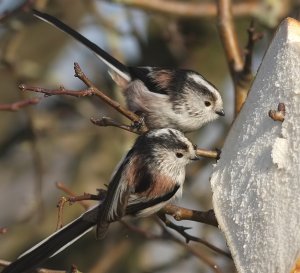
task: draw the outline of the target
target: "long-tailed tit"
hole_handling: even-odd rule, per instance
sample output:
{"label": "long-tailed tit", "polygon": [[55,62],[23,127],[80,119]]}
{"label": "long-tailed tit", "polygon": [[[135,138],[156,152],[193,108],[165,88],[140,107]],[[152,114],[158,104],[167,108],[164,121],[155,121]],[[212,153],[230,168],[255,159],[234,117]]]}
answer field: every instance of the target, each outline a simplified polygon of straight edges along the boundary
{"label": "long-tailed tit", "polygon": [[222,99],[217,89],[197,72],[191,70],[150,67],[128,67],[121,63],[95,44],[53,16],[34,10],[34,15],[44,21],[53,25],[74,38],[94,52],[110,69],[109,73],[114,81],[123,88],[128,108],[133,112],[144,113],[146,126],[150,129],[163,128],[174,128],[184,132],[188,132],[196,130],[205,124],[216,119],[220,116],[224,116],[223,104]]}
{"label": "long-tailed tit", "polygon": [[78,218],[69,224],[24,253],[14,262],[3,270],[2,273],[23,273],[33,269],[39,265],[48,258],[53,256],[71,244],[83,235],[92,229],[93,226],[97,225],[97,234],[99,238],[103,238],[110,223],[119,220],[126,215],[131,215],[139,217],[143,217],[156,213],[176,196],[180,196],[185,178],[185,168],[187,164],[194,160],[198,159],[196,152],[196,147],[179,131],[174,129],[166,128],[149,131],[145,134],[138,137],[134,145],[117,167],[110,181],[105,199],[101,204],[84,213]]}

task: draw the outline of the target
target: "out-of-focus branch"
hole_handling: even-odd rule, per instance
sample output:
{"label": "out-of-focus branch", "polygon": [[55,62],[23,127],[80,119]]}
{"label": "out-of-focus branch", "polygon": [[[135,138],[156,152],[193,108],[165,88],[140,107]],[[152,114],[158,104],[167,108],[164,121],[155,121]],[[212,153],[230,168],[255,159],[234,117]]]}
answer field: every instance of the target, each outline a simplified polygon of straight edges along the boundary
{"label": "out-of-focus branch", "polygon": [[7,233],[8,229],[5,227],[0,227],[0,235]]}
{"label": "out-of-focus branch", "polygon": [[243,61],[241,52],[239,47],[237,35],[233,22],[231,0],[217,0],[218,14],[218,25],[219,31],[225,52],[228,60],[230,71],[234,79],[235,71],[241,71],[243,67]]}
{"label": "out-of-focus branch", "polygon": [[157,219],[157,221],[160,226],[163,230],[166,235],[174,241],[182,246],[188,251],[196,257],[198,258],[206,264],[216,273],[221,273],[221,271],[217,265],[213,262],[204,254],[198,250],[182,241],[170,232],[162,222]]}
{"label": "out-of-focus branch", "polygon": [[231,0],[217,0],[218,16],[217,15],[219,33],[223,46],[229,67],[230,72],[232,79],[234,83],[235,91],[235,113],[238,113],[241,107],[242,102],[244,101],[247,93],[242,86],[239,85],[238,81],[238,77],[239,73],[243,70],[244,65],[239,45],[236,31],[233,22]]}
{"label": "out-of-focus branch", "polygon": [[9,104],[0,104],[0,111],[17,111],[21,109],[22,108],[39,103],[40,99],[38,98],[35,98],[31,99],[27,99],[16,102]]}
{"label": "out-of-focus branch", "polygon": [[217,160],[221,158],[220,157],[221,151],[217,149],[218,150],[206,150],[198,148],[197,147],[196,154],[199,156],[208,158],[212,158]]}
{"label": "out-of-focus branch", "polygon": [[254,20],[252,20],[248,29],[247,28],[248,34],[248,42],[245,49],[245,59],[243,71],[242,75],[247,77],[245,78],[248,78],[247,75],[250,75],[251,78],[252,74],[252,60],[255,43],[263,37],[263,33],[255,31],[254,22]]}
{"label": "out-of-focus branch", "polygon": [[92,118],[90,119],[92,123],[98,126],[105,127],[110,126],[119,128],[133,133],[138,133],[134,128],[133,126],[129,126],[124,124],[122,124],[117,121],[112,119],[112,118],[107,117],[103,117],[99,119],[97,118]]}
{"label": "out-of-focus branch", "polygon": [[253,33],[255,33],[252,24],[248,31],[249,36],[248,43],[246,49],[245,62],[242,54],[237,37],[236,28],[235,30],[233,19],[233,5],[231,0],[216,0],[217,4],[218,14],[217,18],[218,22],[218,26],[219,32],[224,49],[228,64],[231,76],[234,84],[235,92],[235,113],[237,114],[240,110],[246,99],[253,77],[251,69],[252,59],[252,55],[254,44],[261,36]]}
{"label": "out-of-focus branch", "polygon": [[232,258],[231,254],[211,244],[205,240],[202,239],[191,235],[186,232],[186,230],[190,229],[189,227],[181,226],[177,225],[170,221],[169,221],[165,215],[166,214],[159,214],[159,218],[164,222],[166,226],[176,231],[184,237],[186,241],[186,243],[189,243],[191,241],[200,243],[206,246],[214,251],[231,259],[233,259]]}
{"label": "out-of-focus branch", "polygon": [[[150,1],[146,0],[116,0],[114,1],[131,7],[138,8],[142,9],[146,11],[151,11],[171,16],[180,17],[195,18],[214,17],[217,13],[217,9],[215,5],[211,3],[196,2],[176,1],[154,0]],[[250,16],[255,14],[260,7],[258,2],[253,2],[244,2],[236,3],[233,7],[233,12],[235,16],[243,16],[248,15]]]}

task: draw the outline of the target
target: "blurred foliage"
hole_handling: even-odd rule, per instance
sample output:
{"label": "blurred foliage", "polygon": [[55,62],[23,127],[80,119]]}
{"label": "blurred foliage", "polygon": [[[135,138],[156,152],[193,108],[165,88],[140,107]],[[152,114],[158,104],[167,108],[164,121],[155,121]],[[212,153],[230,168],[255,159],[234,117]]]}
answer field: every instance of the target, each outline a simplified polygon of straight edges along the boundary
{"label": "blurred foliage", "polygon": [[[109,116],[118,120],[127,121],[110,108],[95,98],[58,97],[44,97],[39,104],[16,112],[0,112],[0,227],[8,227],[8,232],[0,237],[0,258],[14,260],[16,255],[55,230],[57,215],[56,204],[60,196],[65,195],[55,187],[55,181],[62,181],[73,191],[78,194],[85,192],[95,193],[97,188],[103,188],[124,152],[132,145],[135,135],[112,127],[101,128],[91,124],[90,117]],[[232,119],[233,100],[227,66],[213,17],[204,19],[177,18],[136,9],[121,5],[122,1],[36,0],[34,6],[56,16],[91,39],[96,41],[114,56],[130,65],[168,66],[195,69],[220,88],[225,101],[226,118],[189,135],[200,147],[212,148],[221,146]],[[71,89],[79,89],[84,86],[73,77],[73,62],[78,61],[83,69],[98,87],[114,98],[124,103],[121,93],[112,83],[102,63],[94,58],[93,54],[63,33],[36,19],[25,9],[20,9],[3,19],[0,32],[1,82],[0,103],[8,103],[38,95],[19,92],[18,85],[22,83],[49,88],[57,88],[61,85]],[[107,238],[102,241],[95,241],[94,234],[89,234],[62,253],[47,262],[45,266],[59,269],[68,268],[74,263],[83,272],[212,272],[205,264],[174,242],[167,240],[147,240],[116,222],[112,227]],[[209,176],[213,161],[205,160],[189,167],[183,200],[176,201],[180,205],[199,210],[211,208]],[[265,33],[265,37],[256,48],[254,59],[260,60],[272,35],[273,29],[283,17],[290,15],[298,17],[299,3],[291,1],[260,1],[268,8],[256,14],[257,28]],[[183,221],[183,225],[194,227],[189,232],[225,249],[226,245],[220,232],[213,227]],[[214,253],[202,245],[192,244],[221,267],[222,272],[232,272],[234,267],[230,260]],[[250,17],[240,17],[235,21],[241,46],[246,44]],[[151,233],[160,234],[160,228],[150,219],[128,220]],[[65,208],[65,222],[79,215],[83,210],[78,204]],[[278,14],[278,7],[284,3],[286,8]]]}

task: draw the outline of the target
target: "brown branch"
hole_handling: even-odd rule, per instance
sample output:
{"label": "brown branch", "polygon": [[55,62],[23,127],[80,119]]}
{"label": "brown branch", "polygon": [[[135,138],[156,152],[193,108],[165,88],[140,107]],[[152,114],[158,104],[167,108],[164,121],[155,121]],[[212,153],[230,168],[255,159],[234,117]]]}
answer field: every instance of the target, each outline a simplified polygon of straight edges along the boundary
{"label": "brown branch", "polygon": [[231,259],[233,259],[232,258],[231,254],[211,244],[205,240],[202,239],[191,235],[186,232],[186,230],[191,229],[188,227],[180,226],[173,223],[174,222],[169,221],[165,215],[166,214],[158,214],[159,218],[164,222],[166,226],[174,230],[184,237],[187,244],[188,243],[191,241],[197,242],[202,244],[206,246],[212,250]]}
{"label": "brown branch", "polygon": [[8,232],[8,228],[4,227],[0,227],[0,235],[5,234]]}
{"label": "brown branch", "polygon": [[[139,122],[140,118],[137,115],[123,107],[117,102],[111,99],[98,89],[95,86],[86,76],[81,69],[78,63],[74,63],[75,77],[77,77],[87,85],[96,96],[100,98],[106,103],[117,110],[119,112],[133,122]],[[148,129],[146,128],[145,127],[144,131]]]}
{"label": "brown branch", "polygon": [[197,250],[193,247],[187,244],[179,239],[170,232],[168,230],[164,224],[162,224],[157,218],[157,222],[163,230],[165,234],[175,242],[182,246],[188,251],[195,256],[201,260],[210,267],[213,271],[217,273],[221,273],[221,271],[218,266],[214,263],[205,255],[201,252]]}
{"label": "brown branch", "polygon": [[31,99],[27,99],[16,102],[9,104],[0,104],[0,111],[17,111],[21,109],[22,108],[32,105],[34,105],[40,102],[40,99],[38,98],[35,98]]}
{"label": "brown branch", "polygon": [[243,71],[242,76],[246,78],[246,81],[250,76],[252,80],[252,63],[253,53],[254,47],[257,41],[258,41],[263,38],[263,33],[255,31],[254,22],[254,20],[251,20],[249,28],[247,29],[248,35],[248,42],[245,49],[245,59]]}
{"label": "brown branch", "polygon": [[[76,97],[92,96],[96,96],[109,105],[115,109],[134,123],[140,123],[141,120],[139,116],[130,111],[123,107],[117,102],[113,100],[97,88],[92,82],[84,73],[80,67],[78,63],[74,63],[75,77],[79,78],[83,82],[84,82],[88,89],[80,90],[78,91],[66,89],[63,86],[58,89],[47,89],[45,88],[28,86],[24,84],[19,85],[20,91],[30,91],[45,94],[46,96],[59,95],[66,95]],[[144,124],[138,131],[142,133],[148,130]]]}
{"label": "brown branch", "polygon": [[221,159],[220,158],[221,151],[219,150],[211,151],[213,150],[206,150],[198,148],[197,147],[196,154],[199,156],[208,158],[212,158],[217,160]]}
{"label": "brown branch", "polygon": [[62,228],[63,226],[63,210],[65,205],[67,201],[67,198],[65,197],[61,197],[57,205],[58,210],[57,223],[55,231],[56,229],[56,231]]}
{"label": "brown branch", "polygon": [[241,71],[243,67],[243,61],[241,52],[239,46],[236,32],[233,21],[232,12],[232,7],[231,0],[217,0],[218,18],[217,16],[219,32],[228,62],[231,74],[234,80],[236,75],[235,76],[236,71]]}
{"label": "brown branch", "polygon": [[139,134],[139,132],[133,127],[135,126],[130,126],[122,124],[108,117],[103,117],[99,119],[95,118],[92,118],[90,119],[92,123],[98,126],[104,127],[109,126],[115,127],[134,133]]}
{"label": "brown branch", "polygon": [[20,84],[18,88],[22,91],[30,91],[44,94],[47,98],[47,96],[60,95],[66,95],[75,97],[79,97],[92,96],[94,95],[93,91],[89,89],[83,90],[78,90],[80,91],[74,90],[69,90],[65,89],[62,85],[59,89],[49,89],[38,87],[28,86],[24,84]]}
{"label": "brown branch", "polygon": [[268,114],[270,115],[268,116],[274,120],[274,121],[278,121],[283,122],[285,118],[285,112],[286,114],[285,105],[284,103],[279,103],[278,106],[278,110],[270,110]]}
{"label": "brown branch", "polygon": [[[213,17],[217,14],[217,10],[215,5],[211,3],[201,3],[193,2],[187,3],[184,1],[181,2],[177,1],[154,0],[150,1],[144,0],[122,0],[117,2],[124,5],[145,10],[146,11],[151,11],[164,14],[170,16],[180,17],[195,18]],[[254,15],[258,11],[260,7],[258,2],[253,2],[249,3],[236,3],[233,7],[233,12],[235,16],[239,16]]]}
{"label": "brown branch", "polygon": [[219,32],[227,60],[231,76],[234,84],[235,92],[235,115],[239,112],[246,99],[252,78],[252,74],[243,75],[244,63],[242,54],[239,45],[236,31],[234,25],[232,11],[232,5],[231,0],[216,0],[217,4],[218,11],[218,15],[217,19]]}
{"label": "brown branch", "polygon": [[176,206],[171,204],[167,204],[161,211],[166,214],[171,215],[176,221],[187,220],[203,223],[217,227],[218,227],[218,223],[217,221],[213,210],[209,210],[205,212],[194,210],[184,208]]}

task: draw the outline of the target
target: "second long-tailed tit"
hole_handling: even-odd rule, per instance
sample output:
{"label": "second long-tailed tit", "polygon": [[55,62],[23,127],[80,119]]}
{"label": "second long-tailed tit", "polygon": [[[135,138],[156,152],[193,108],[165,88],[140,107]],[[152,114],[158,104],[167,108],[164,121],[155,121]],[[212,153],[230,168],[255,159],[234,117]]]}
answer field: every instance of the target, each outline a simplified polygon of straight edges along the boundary
{"label": "second long-tailed tit", "polygon": [[185,169],[186,165],[193,161],[198,159],[196,152],[196,147],[178,130],[166,128],[167,129],[158,129],[150,131],[145,134],[138,137],[134,145],[117,167],[110,181],[105,199],[101,204],[84,213],[78,218],[33,247],[24,253],[14,262],[5,268],[1,273],[25,273],[37,267],[47,259],[55,255],[70,245],[97,225],[97,234],[99,238],[103,238],[107,231],[109,224],[119,220],[126,215],[130,215],[140,217],[147,216],[156,213],[176,196],[180,196],[185,178]]}

